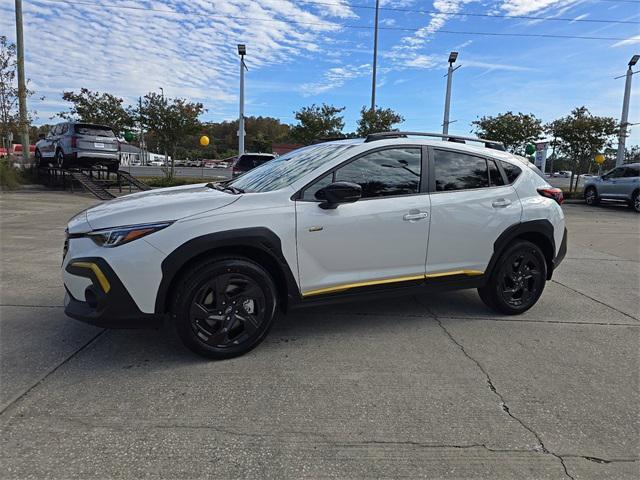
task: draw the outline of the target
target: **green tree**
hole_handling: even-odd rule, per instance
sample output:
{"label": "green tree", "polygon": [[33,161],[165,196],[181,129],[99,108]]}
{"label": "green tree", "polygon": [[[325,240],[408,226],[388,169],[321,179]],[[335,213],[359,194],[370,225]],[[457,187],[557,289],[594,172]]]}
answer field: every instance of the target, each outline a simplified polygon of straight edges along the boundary
{"label": "green tree", "polygon": [[544,130],[541,120],[536,117],[532,114],[514,113],[510,111],[495,116],[484,116],[477,120],[472,122],[475,127],[474,131],[479,137],[502,142],[508,151],[516,154],[525,155],[525,150],[527,143],[533,143],[541,137]]}
{"label": "green tree", "polygon": [[388,131],[397,130],[392,127],[396,124],[401,123],[405,120],[401,115],[389,108],[385,109],[381,109],[377,106],[376,109],[371,109],[363,106],[360,113],[360,118],[357,123],[357,136],[362,137],[366,137],[368,134]]}
{"label": "green tree", "polygon": [[291,135],[294,140],[300,143],[309,144],[321,138],[342,136],[342,130],[344,127],[344,121],[343,116],[339,114],[346,109],[343,107],[337,107],[323,103],[320,107],[314,104],[308,107],[304,107],[295,113],[295,118],[299,123],[291,128]]}
{"label": "green tree", "polygon": [[[570,192],[577,189],[577,183],[578,175],[585,173],[597,154],[603,152],[606,147],[610,147],[618,130],[618,123],[613,117],[603,117],[592,115],[585,106],[574,109],[568,116],[555,120],[546,126],[547,132],[553,135],[557,142],[557,150],[572,163],[572,175],[570,183]],[[573,185],[574,175],[576,179],[576,186]]]}
{"label": "green tree", "polygon": [[178,146],[188,137],[197,133],[201,130],[200,115],[206,111],[201,103],[190,102],[185,99],[177,98],[170,98],[151,92],[143,97],[141,105],[135,113],[143,127],[150,132],[152,138],[157,139],[158,147],[163,151],[172,153],[171,167],[166,171],[167,177],[173,177],[175,160]]}
{"label": "green tree", "polygon": [[134,124],[133,110],[129,107],[124,107],[124,100],[109,93],[94,92],[86,88],[82,88],[79,93],[71,91],[63,92],[63,99],[72,104],[68,111],[58,113],[57,116],[64,119],[100,124],[109,126],[114,130],[117,135],[121,135],[124,130],[131,128]]}

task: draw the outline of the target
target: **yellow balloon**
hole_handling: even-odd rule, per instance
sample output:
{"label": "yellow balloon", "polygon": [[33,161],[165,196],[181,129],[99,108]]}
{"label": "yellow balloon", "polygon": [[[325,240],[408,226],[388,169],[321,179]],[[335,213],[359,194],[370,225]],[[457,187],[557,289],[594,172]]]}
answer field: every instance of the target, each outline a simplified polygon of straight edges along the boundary
{"label": "yellow balloon", "polygon": [[605,157],[603,154],[599,154],[595,156],[595,161],[598,165],[602,165],[605,161]]}
{"label": "yellow balloon", "polygon": [[208,137],[206,136],[201,136],[200,139],[200,145],[205,147],[209,145],[210,141]]}

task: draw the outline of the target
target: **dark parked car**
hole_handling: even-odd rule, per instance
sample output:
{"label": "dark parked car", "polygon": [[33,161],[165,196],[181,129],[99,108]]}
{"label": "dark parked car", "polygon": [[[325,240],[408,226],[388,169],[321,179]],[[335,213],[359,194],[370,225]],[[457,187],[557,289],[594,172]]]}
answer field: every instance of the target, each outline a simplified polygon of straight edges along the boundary
{"label": "dark parked car", "polygon": [[113,172],[118,171],[120,160],[119,142],[110,126],[76,122],[66,122],[53,126],[46,136],[41,136],[40,140],[36,143],[35,160],[37,166],[44,166],[49,165],[61,168],[90,168],[96,166],[102,166]]}
{"label": "dark parked car", "polygon": [[246,153],[242,155],[234,162],[232,170],[232,176],[234,177],[238,176],[275,158],[275,155],[267,153]]}

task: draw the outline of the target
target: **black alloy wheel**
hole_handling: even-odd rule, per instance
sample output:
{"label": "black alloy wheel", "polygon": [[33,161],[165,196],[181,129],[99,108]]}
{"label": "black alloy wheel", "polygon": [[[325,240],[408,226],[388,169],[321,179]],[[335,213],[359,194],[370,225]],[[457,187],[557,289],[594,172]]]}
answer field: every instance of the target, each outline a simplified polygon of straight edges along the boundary
{"label": "black alloy wheel", "polygon": [[187,274],[185,281],[177,293],[172,311],[175,324],[179,335],[187,347],[199,354],[216,359],[229,358],[243,354],[255,347],[264,339],[274,321],[277,299],[275,286],[268,272],[259,265],[246,258],[232,258],[226,257],[213,259]]}
{"label": "black alloy wheel", "polygon": [[585,203],[588,205],[593,206],[598,204],[599,200],[596,188],[594,187],[589,187],[585,190],[584,195]]}
{"label": "black alloy wheel", "polygon": [[505,314],[516,314],[523,313],[534,305],[541,296],[546,282],[547,270],[545,258],[543,253],[537,245],[527,241],[516,241],[502,254],[487,284],[479,289],[480,298],[491,308]]}
{"label": "black alloy wheel", "polygon": [[635,212],[640,213],[640,191],[635,191],[632,197],[631,206],[635,211]]}
{"label": "black alloy wheel", "polygon": [[64,168],[64,155],[62,151],[63,150],[57,150],[56,154],[55,155],[55,162],[57,167],[60,168]]}

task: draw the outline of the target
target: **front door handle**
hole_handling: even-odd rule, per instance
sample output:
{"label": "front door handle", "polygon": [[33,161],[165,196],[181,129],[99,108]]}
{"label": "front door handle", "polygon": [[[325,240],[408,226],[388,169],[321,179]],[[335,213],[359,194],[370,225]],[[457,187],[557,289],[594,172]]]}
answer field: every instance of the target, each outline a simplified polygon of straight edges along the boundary
{"label": "front door handle", "polygon": [[511,203],[511,201],[507,199],[501,198],[492,202],[492,206],[495,208],[503,208],[509,206]]}
{"label": "front door handle", "polygon": [[415,221],[426,218],[428,217],[428,213],[424,212],[420,212],[416,213],[409,213],[404,215],[403,218],[404,221]]}

